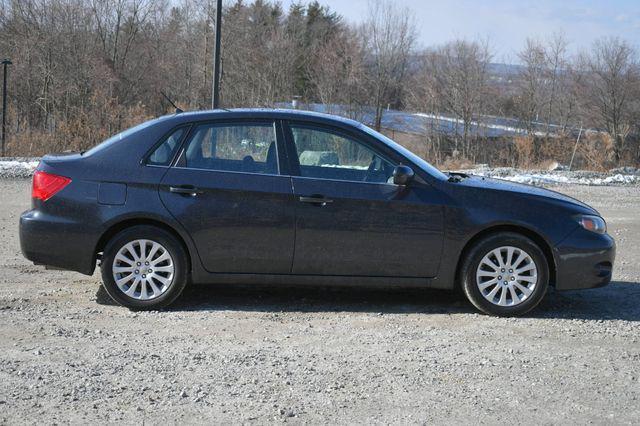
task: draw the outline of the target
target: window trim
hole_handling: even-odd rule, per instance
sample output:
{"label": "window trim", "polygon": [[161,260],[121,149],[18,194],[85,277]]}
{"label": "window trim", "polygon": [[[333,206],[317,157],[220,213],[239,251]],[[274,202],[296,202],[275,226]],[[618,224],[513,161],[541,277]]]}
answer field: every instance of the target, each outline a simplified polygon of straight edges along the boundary
{"label": "window trim", "polygon": [[[142,157],[140,161],[140,164],[147,167],[151,167],[170,168],[179,156],[186,137],[190,134],[192,123],[187,123],[178,125],[172,128],[156,141],[152,146]],[[151,156],[166,140],[170,136],[181,128],[185,128],[186,130],[179,140],[177,146],[177,148],[168,164],[169,165],[149,164],[149,160]]]}
{"label": "window trim", "polygon": [[393,183],[385,182],[378,182],[358,181],[342,179],[326,178],[316,177],[304,176],[300,176],[296,175],[291,178],[299,179],[314,180],[318,180],[332,182],[339,182],[354,183],[372,185],[378,185],[387,186],[398,187],[401,186]]}
{"label": "window trim", "polygon": [[211,169],[191,167],[185,167],[176,165],[171,168],[182,170],[193,170],[206,172],[217,173],[226,173],[246,175],[264,176],[277,177],[291,177],[288,175],[267,173],[245,172],[241,171],[223,170]]}
{"label": "window trim", "polygon": [[[283,164],[280,151],[281,147],[281,134],[278,129],[278,124],[279,120],[267,118],[268,119],[241,118],[243,119],[235,119],[213,120],[199,121],[190,123],[191,127],[186,135],[186,138],[181,141],[181,145],[176,157],[171,167],[179,169],[217,172],[222,173],[249,174],[253,175],[274,176],[283,176]],[[203,126],[219,127],[242,126],[250,126],[252,125],[261,126],[269,125],[273,130],[275,138],[276,160],[277,174],[267,173],[244,172],[240,171],[211,169],[192,167],[186,166],[186,151],[189,143],[197,128]]]}
{"label": "window trim", "polygon": [[287,120],[284,123],[287,146],[287,155],[290,165],[291,176],[299,178],[339,182],[358,183],[399,186],[392,183],[384,182],[370,182],[344,179],[324,178],[319,177],[303,176],[301,172],[298,153],[292,128],[297,127],[326,132],[346,139],[350,139],[362,145],[384,160],[390,163],[395,167],[402,162],[391,158],[387,153],[383,153],[369,141],[367,135],[363,137],[348,130],[320,123],[307,121]]}

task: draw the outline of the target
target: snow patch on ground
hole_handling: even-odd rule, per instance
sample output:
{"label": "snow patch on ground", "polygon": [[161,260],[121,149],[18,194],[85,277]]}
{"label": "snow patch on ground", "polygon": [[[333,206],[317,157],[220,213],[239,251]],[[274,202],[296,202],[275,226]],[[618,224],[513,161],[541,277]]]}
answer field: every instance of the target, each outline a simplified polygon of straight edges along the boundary
{"label": "snow patch on ground", "polygon": [[640,185],[640,170],[636,169],[628,169],[623,173],[619,173],[617,169],[607,173],[587,171],[576,171],[556,170],[552,171],[530,170],[523,170],[512,168],[490,168],[483,165],[473,169],[459,170],[462,172],[479,176],[501,179],[521,183],[540,186],[553,185],[584,185],[597,186],[620,185]]}
{"label": "snow patch on ground", "polygon": [[0,159],[0,178],[28,178],[32,176],[34,171],[39,163],[39,158],[25,157],[5,157]]}
{"label": "snow patch on ground", "polygon": [[[472,121],[470,124],[473,126],[482,127],[486,128],[511,132],[524,135],[529,134],[526,129],[517,128],[500,124],[494,124],[484,123],[476,121]],[[427,118],[432,120],[443,121],[464,125],[464,120],[452,117],[448,117],[436,114],[420,113],[413,114],[418,117]],[[547,135],[547,133],[540,131],[534,131],[532,135],[539,136],[543,136]]]}

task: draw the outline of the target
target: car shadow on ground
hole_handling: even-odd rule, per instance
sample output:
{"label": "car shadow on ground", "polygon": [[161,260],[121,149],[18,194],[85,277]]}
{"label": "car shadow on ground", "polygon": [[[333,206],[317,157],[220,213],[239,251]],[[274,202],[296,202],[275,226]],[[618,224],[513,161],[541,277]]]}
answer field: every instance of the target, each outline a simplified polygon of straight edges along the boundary
{"label": "car shadow on ground", "polygon": [[[187,287],[181,297],[169,307],[167,311],[213,311],[222,310],[272,312],[345,312],[454,314],[478,312],[466,300],[460,292],[425,289],[385,289],[349,287],[299,286],[202,285],[193,285]],[[567,319],[640,321],[640,283],[616,281],[603,288],[586,290],[559,292],[551,290],[539,306],[527,316],[537,318],[563,318]],[[96,295],[98,303],[110,305],[114,304],[101,286]]]}

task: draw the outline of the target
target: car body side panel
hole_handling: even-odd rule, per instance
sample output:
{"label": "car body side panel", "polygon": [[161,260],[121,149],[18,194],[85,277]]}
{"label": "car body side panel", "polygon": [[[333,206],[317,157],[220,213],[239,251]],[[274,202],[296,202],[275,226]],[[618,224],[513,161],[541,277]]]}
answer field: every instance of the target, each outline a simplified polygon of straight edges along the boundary
{"label": "car body side panel", "polygon": [[305,274],[416,277],[432,277],[437,275],[443,240],[443,217],[439,194],[428,185],[419,185],[404,187],[388,184],[376,184],[293,177],[296,197],[319,194],[333,201],[323,206],[298,202],[296,206],[296,246],[293,273]]}
{"label": "car body side panel", "polygon": [[580,226],[572,216],[572,211],[576,214],[593,214],[593,210],[587,206],[572,203],[569,197],[557,199],[543,197],[544,190],[539,188],[530,188],[534,194],[515,192],[507,192],[499,187],[499,183],[483,186],[479,183],[485,178],[473,177],[464,181],[455,183],[451,182],[441,183],[439,187],[445,195],[446,236],[443,251],[443,262],[437,279],[454,284],[459,260],[464,249],[474,237],[491,229],[502,229],[509,227],[525,230],[538,236],[552,252],[554,268],[559,264],[554,247]]}
{"label": "car body side panel", "polygon": [[[160,222],[171,228],[182,238],[193,260],[197,260],[198,256],[190,237],[166,210],[160,199],[158,192],[158,182],[168,169],[159,167],[148,167],[137,164],[133,165],[128,175],[116,175],[108,168],[101,168],[103,177],[99,180],[86,179],[97,175],[88,169],[84,159],[62,156],[56,161],[42,161],[37,169],[66,176],[71,179],[71,183],[44,203],[34,199],[32,208],[21,217],[21,243],[24,255],[35,262],[59,268],[72,270],[91,275],[95,267],[95,257],[98,244],[102,236],[111,228],[123,222],[133,220],[142,221],[146,220]],[[108,195],[109,203],[99,203],[100,187],[106,185],[112,188]],[[193,268],[200,267],[199,262],[194,262]]]}
{"label": "car body side panel", "polygon": [[[168,171],[160,187],[160,195],[165,206],[190,234],[198,249],[204,268],[210,272],[233,273],[290,273],[293,254],[295,229],[294,224],[295,217],[290,177],[284,176],[222,172],[181,168],[177,167]],[[170,186],[192,185],[203,192],[195,196],[171,193]]]}
{"label": "car body side panel", "polygon": [[206,273],[193,279],[193,284],[213,284],[236,285],[315,285],[365,287],[394,288],[440,288],[441,283],[429,278],[415,277],[383,277],[361,276],[326,275],[275,274],[211,273]]}

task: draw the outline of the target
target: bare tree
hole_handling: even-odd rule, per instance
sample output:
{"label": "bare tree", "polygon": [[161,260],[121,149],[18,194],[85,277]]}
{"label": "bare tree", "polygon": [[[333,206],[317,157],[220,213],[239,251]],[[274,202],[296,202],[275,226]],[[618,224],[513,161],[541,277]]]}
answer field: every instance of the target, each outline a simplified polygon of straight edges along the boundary
{"label": "bare tree", "polygon": [[92,0],[91,7],[95,21],[97,34],[100,39],[103,50],[114,69],[124,67],[133,44],[141,28],[145,23],[152,10],[153,1],[147,0]]}
{"label": "bare tree", "polygon": [[[470,143],[470,132],[474,121],[478,121],[488,101],[487,91],[488,87],[488,66],[492,56],[487,42],[456,40],[436,49],[428,54],[424,68],[424,72],[431,76],[428,81],[431,86],[430,91],[437,99],[442,112],[451,114],[462,123],[462,132],[461,136],[463,156],[473,154]],[[456,150],[460,149],[459,138],[456,138]],[[455,134],[459,134],[457,125]]]}
{"label": "bare tree", "polygon": [[567,123],[573,115],[575,102],[569,89],[570,81],[571,65],[567,57],[568,42],[563,33],[555,33],[548,42],[545,50],[545,54],[548,71],[548,98],[546,104],[546,117],[545,117],[547,136],[551,130],[551,126],[554,122],[561,124],[565,127]]}
{"label": "bare tree", "polygon": [[526,44],[522,51],[518,54],[522,67],[517,80],[517,90],[515,102],[515,113],[525,129],[530,133],[540,130],[542,122],[545,126],[547,135],[551,133],[552,126],[559,124],[564,130],[575,113],[575,98],[571,89],[572,66],[567,55],[567,48],[568,44],[563,34],[557,33],[545,42],[535,39],[527,39]]}
{"label": "bare tree", "polygon": [[625,145],[626,140],[635,123],[637,111],[633,108],[636,97],[640,94],[640,73],[637,53],[627,42],[617,38],[604,38],[595,42],[590,52],[582,54],[579,61],[580,72],[584,74],[580,80],[581,87],[583,112],[586,120],[606,130],[614,140],[614,153],[616,161],[620,161]]}
{"label": "bare tree", "polygon": [[[442,103],[439,97],[439,92],[435,88],[435,80],[430,72],[419,72],[413,76],[409,83],[411,88],[408,92],[408,98],[407,103],[409,108],[426,113],[422,124],[420,133],[424,140],[428,158],[436,164],[441,164],[443,151],[442,144],[444,138],[440,129],[440,121],[437,113],[442,111]],[[422,69],[426,69],[426,65],[421,65]],[[423,61],[427,60],[423,57]]]}
{"label": "bare tree", "polygon": [[226,29],[222,48],[223,64],[222,87],[222,98],[224,106],[271,106],[277,101],[290,98],[293,92],[295,59],[296,55],[294,40],[286,34],[283,23],[284,17],[280,6],[256,0],[251,6],[245,6],[239,1],[230,8],[225,18]]}
{"label": "bare tree", "polygon": [[318,101],[332,109],[328,112],[341,113],[356,119],[362,119],[362,112],[368,100],[365,84],[366,79],[365,58],[365,51],[362,41],[357,34],[348,29],[344,29],[341,33],[334,36],[325,44],[314,50],[308,61],[307,68],[308,75]]}
{"label": "bare tree", "polygon": [[529,133],[533,133],[535,129],[535,125],[548,102],[549,95],[548,86],[548,69],[547,56],[545,48],[541,42],[533,39],[527,39],[525,48],[518,55],[522,65],[522,70],[519,76],[519,87],[516,105],[516,111],[522,124]]}
{"label": "bare tree", "polygon": [[415,27],[407,9],[398,9],[397,5],[387,0],[371,0],[369,4],[369,14],[361,29],[363,37],[369,58],[369,73],[368,82],[370,87],[372,104],[375,110],[374,127],[380,131],[383,111],[388,104],[397,104],[402,94],[409,64],[410,55],[414,46],[416,35]]}

